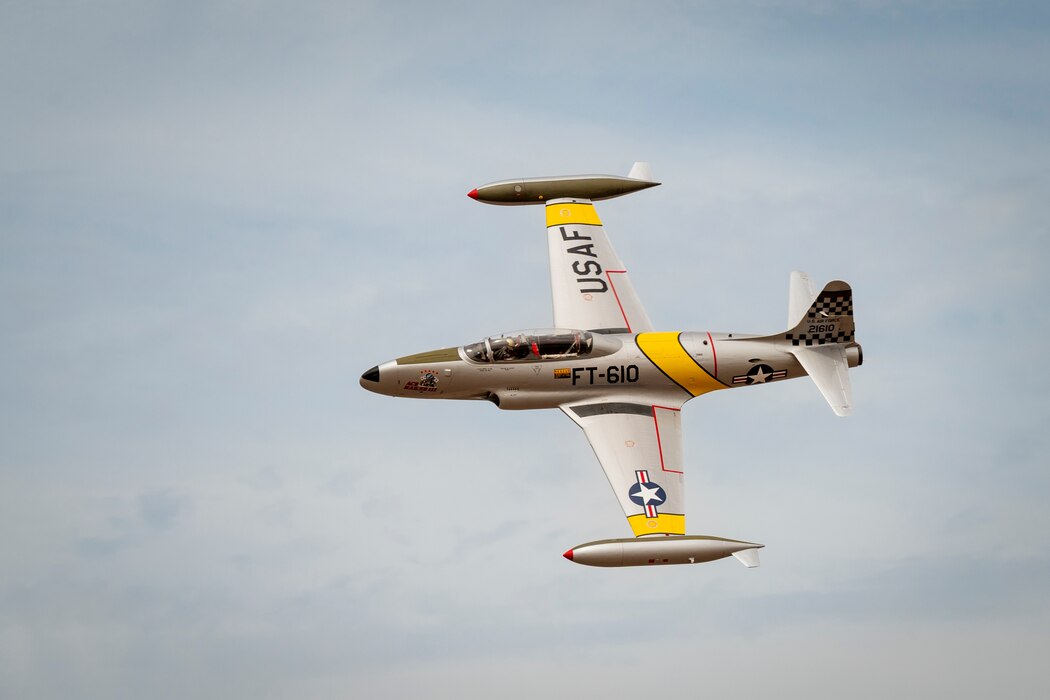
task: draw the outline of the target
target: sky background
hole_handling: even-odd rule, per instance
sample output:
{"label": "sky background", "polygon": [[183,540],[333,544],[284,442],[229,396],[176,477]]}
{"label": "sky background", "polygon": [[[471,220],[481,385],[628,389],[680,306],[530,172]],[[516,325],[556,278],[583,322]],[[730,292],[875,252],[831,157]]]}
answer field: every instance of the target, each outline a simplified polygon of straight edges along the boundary
{"label": "sky background", "polygon": [[[0,698],[635,697],[643,696],[1044,698],[1050,695],[1050,541],[1046,270],[1050,262],[1050,14],[1045,3],[761,2],[442,3],[6,2],[0,5]],[[557,411],[501,412],[488,403],[403,401],[363,392],[357,378],[375,363],[406,354],[552,323],[542,211],[477,205],[464,194],[482,183],[517,176],[626,171],[634,160],[649,160],[663,186],[598,206],[601,216],[658,328],[769,333],[785,327],[789,271],[851,282],[865,365],[852,372],[856,414],[837,419],[808,380],[702,397],[683,410],[689,531],[766,543],[762,568],[747,571],[732,559],[689,568],[603,570],[569,564],[560,553],[584,541],[630,535],[616,500],[581,432]]]}

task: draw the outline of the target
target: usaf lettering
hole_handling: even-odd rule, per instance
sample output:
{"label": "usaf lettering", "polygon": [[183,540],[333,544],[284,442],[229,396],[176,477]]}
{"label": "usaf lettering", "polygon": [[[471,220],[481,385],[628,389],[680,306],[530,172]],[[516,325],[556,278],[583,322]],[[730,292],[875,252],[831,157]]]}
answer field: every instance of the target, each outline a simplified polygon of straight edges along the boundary
{"label": "usaf lettering", "polygon": [[[569,254],[593,258],[589,260],[576,260],[571,263],[571,268],[577,277],[581,293],[604,293],[609,289],[605,280],[600,277],[603,271],[595,253],[593,242],[569,247],[565,250]],[[567,232],[565,227],[559,227],[563,241],[592,241],[591,237],[582,235],[577,231]]]}

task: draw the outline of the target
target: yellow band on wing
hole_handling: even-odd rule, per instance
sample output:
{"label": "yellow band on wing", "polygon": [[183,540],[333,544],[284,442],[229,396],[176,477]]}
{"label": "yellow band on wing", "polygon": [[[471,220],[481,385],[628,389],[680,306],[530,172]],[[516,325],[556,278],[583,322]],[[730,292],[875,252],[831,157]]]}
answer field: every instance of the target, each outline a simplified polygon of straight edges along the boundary
{"label": "yellow band on wing", "polygon": [[592,203],[563,202],[563,203],[546,204],[546,212],[547,228],[572,224],[580,224],[602,226]]}
{"label": "yellow band on wing", "polygon": [[679,333],[671,332],[640,333],[637,337],[638,346],[650,361],[672,380],[693,397],[712,391],[727,387],[706,372],[686,351],[679,340]]}
{"label": "yellow band on wing", "polygon": [[649,534],[662,534],[685,535],[685,515],[659,513],[656,517],[650,518],[643,513],[626,517],[636,537]]}

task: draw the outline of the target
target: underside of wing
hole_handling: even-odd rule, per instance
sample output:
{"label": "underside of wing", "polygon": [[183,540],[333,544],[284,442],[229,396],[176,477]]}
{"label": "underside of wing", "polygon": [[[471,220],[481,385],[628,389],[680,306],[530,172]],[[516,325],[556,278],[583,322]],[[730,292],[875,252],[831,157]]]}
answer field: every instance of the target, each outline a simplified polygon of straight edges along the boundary
{"label": "underside of wing", "polygon": [[635,333],[653,331],[652,325],[622,262],[613,248],[591,201],[586,199],[556,199],[547,203],[546,212],[554,318],[556,327],[608,332]]}
{"label": "underside of wing", "polygon": [[562,410],[583,429],[620,503],[635,536],[662,534],[667,535],[685,534],[684,481],[682,463],[680,405],[661,406],[647,403],[604,401],[561,406]]}

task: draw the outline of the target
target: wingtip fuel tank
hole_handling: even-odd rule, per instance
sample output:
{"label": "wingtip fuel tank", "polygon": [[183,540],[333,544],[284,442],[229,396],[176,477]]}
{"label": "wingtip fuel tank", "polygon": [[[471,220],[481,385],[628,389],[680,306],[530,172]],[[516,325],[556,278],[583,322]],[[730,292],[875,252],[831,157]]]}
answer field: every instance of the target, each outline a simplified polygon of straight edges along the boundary
{"label": "wingtip fuel tank", "polygon": [[482,185],[468,193],[468,197],[484,203],[498,205],[518,205],[543,204],[551,199],[564,198],[577,198],[599,201],[621,196],[659,185],[660,183],[651,180],[651,173],[646,163],[635,163],[627,177],[612,175],[582,175],[512,179]]}
{"label": "wingtip fuel tank", "polygon": [[710,536],[654,536],[639,538],[600,540],[579,545],[565,552],[562,556],[575,563],[600,567],[617,567],[701,563],[733,556],[748,568],[759,567],[758,550],[765,545]]}

